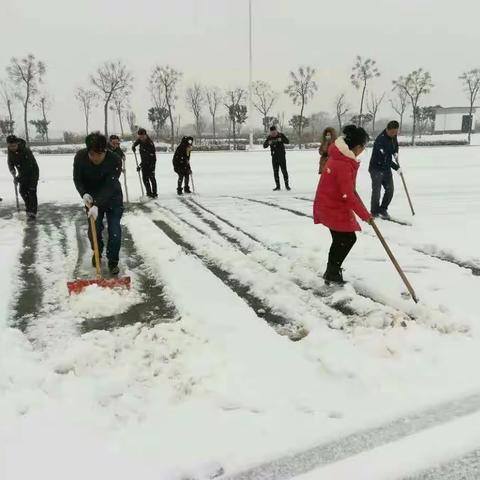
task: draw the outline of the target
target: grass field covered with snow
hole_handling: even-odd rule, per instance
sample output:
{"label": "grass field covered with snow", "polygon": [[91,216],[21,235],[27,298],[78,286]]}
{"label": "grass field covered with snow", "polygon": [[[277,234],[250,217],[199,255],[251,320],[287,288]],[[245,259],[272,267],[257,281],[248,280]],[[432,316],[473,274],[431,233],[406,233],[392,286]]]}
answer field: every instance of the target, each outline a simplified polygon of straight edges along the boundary
{"label": "grass field covered with snow", "polygon": [[[39,214],[37,224],[26,224],[24,213],[16,214],[11,178],[4,157],[0,177],[0,252],[2,268],[0,306],[0,476],[1,480],[112,478],[172,479],[246,478],[384,479],[403,478],[479,450],[480,375],[480,342],[478,298],[480,290],[480,181],[480,147],[402,148],[400,159],[417,214],[412,218],[399,177],[395,176],[396,193],[389,213],[409,223],[405,226],[379,220],[379,226],[421,300],[417,305],[405,294],[405,289],[370,227],[366,224],[344,266],[348,285],[337,291],[325,289],[322,279],[331,237],[326,228],[312,224],[312,200],[318,180],[318,153],[311,151],[287,152],[292,191],[274,192],[269,152],[192,153],[196,195],[178,197],[170,154],[157,155],[158,200],[142,202],[132,154],[126,157],[130,201],[125,210],[120,273],[132,276],[130,292],[104,291],[93,287],[76,297],[68,297],[66,281],[93,275],[81,201],[72,183],[72,155],[40,155]],[[364,201],[369,206],[368,150],[363,156],[357,188]],[[339,441],[334,453],[325,453]]]}

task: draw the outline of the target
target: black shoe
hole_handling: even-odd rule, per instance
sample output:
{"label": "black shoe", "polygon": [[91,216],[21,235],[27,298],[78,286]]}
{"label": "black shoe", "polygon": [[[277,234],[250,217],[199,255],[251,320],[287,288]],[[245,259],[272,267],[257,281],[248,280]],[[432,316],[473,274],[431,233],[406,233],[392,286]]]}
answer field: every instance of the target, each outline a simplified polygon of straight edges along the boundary
{"label": "black shoe", "polygon": [[182,195],[183,193],[183,192],[182,188],[177,188],[177,193],[178,195]]}
{"label": "black shoe", "polygon": [[286,190],[289,191],[291,190],[291,188],[288,183],[285,185]]}
{"label": "black shoe", "polygon": [[277,191],[281,190],[280,186],[276,186],[273,190],[273,191]]}
{"label": "black shoe", "polygon": [[192,193],[189,187],[190,186],[186,186],[184,189],[184,192],[188,194]]}
{"label": "black shoe", "polygon": [[152,194],[152,198],[158,198],[158,194],[157,193],[153,193],[155,194]]}
{"label": "black shoe", "polygon": [[386,220],[390,220],[391,218],[387,211],[385,210],[383,210],[378,213],[378,215],[379,217]]}
{"label": "black shoe", "polygon": [[327,267],[327,269],[323,276],[326,285],[328,286],[333,284],[334,285],[342,286],[346,283],[343,279],[342,269],[335,269]]}
{"label": "black shoe", "polygon": [[27,220],[30,221],[35,221],[36,219],[36,214],[32,212],[27,212]]}
{"label": "black shoe", "polygon": [[108,268],[111,274],[114,275],[118,275],[120,270],[119,269],[118,265],[118,261],[113,261],[109,260],[108,263]]}

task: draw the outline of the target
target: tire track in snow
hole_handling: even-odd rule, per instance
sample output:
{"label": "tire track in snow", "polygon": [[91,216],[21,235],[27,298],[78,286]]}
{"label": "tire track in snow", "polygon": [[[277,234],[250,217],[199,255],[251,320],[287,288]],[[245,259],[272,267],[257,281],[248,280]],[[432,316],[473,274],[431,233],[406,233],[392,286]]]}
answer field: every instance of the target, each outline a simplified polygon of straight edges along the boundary
{"label": "tire track in snow", "polygon": [[[320,444],[311,448],[258,465],[245,471],[225,476],[222,480],[288,480],[321,467],[398,440],[427,429],[476,412],[480,410],[480,394],[474,394],[406,415],[374,428],[364,430],[341,438],[334,441]],[[461,478],[474,480],[479,477],[468,477],[414,476],[407,480],[429,480],[447,478],[454,480]],[[479,459],[471,458],[471,454],[458,460],[475,461]],[[449,462],[450,468],[455,465],[455,462]]]}
{"label": "tire track in snow", "polygon": [[478,480],[480,477],[480,450],[475,450],[466,455],[451,461],[409,477],[406,477],[402,480]]}
{"label": "tire track in snow", "polygon": [[[251,292],[250,286],[245,284],[231,276],[230,272],[219,265],[200,252],[180,234],[170,222],[162,220],[151,219],[155,226],[161,230],[168,238],[181,247],[187,252],[200,260],[207,269],[208,269],[252,308],[258,316],[262,318],[273,327],[276,331],[282,335],[287,335],[292,341],[298,341],[306,335],[304,329],[294,324],[281,314],[277,313],[259,297]],[[174,215],[177,219],[204,236],[208,236],[207,232],[203,231],[178,215],[178,213],[162,206],[158,207]]]}
{"label": "tire track in snow", "polygon": [[35,317],[41,308],[43,296],[41,279],[36,271],[35,267],[37,256],[39,224],[34,222],[30,222],[25,225],[22,252],[20,256],[19,265],[20,274],[19,275],[20,291],[16,299],[13,309],[14,314],[11,326],[25,332],[29,324]]}
{"label": "tire track in snow", "polygon": [[[315,296],[321,298],[324,303],[349,319],[346,326],[357,324],[359,317],[367,318],[368,314],[361,312],[350,304],[355,299],[348,291],[342,296],[342,290],[326,287],[328,286],[317,287],[313,287],[305,282],[305,280],[297,277],[292,279],[293,283],[305,291],[310,292]],[[212,229],[230,241],[229,238],[233,238],[232,243],[237,244],[242,242],[228,235],[222,227],[217,223],[210,220],[206,220],[205,216],[197,209],[201,209],[225,224],[251,239],[261,247],[275,254],[281,259],[287,259],[289,258],[276,248],[270,246],[221,217],[211,210],[206,208],[199,203],[193,200],[184,201],[185,204],[194,203],[197,208],[193,212],[206,222],[207,222]],[[400,311],[384,303],[380,302],[366,292],[360,292],[354,288],[356,297],[357,296],[372,302],[376,305],[387,308],[391,321],[391,325],[401,323],[402,326],[406,326],[406,321],[415,319],[408,314]],[[243,254],[251,254],[253,249],[243,247]],[[274,266],[268,269],[273,273],[277,273],[278,271]],[[374,308],[371,313],[376,313],[377,308]]]}

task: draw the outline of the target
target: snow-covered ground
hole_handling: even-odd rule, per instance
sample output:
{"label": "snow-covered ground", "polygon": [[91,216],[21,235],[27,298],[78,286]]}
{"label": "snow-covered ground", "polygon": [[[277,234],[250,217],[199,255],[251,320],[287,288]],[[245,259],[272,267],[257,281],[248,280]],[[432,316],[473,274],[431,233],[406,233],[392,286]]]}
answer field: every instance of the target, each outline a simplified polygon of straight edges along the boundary
{"label": "snow-covered ground", "polygon": [[[13,187],[6,165],[0,173],[0,263],[0,476],[1,480],[110,478],[175,479],[239,478],[400,479],[479,449],[480,339],[477,295],[480,290],[478,239],[480,232],[480,147],[404,148],[400,158],[417,214],[412,219],[399,177],[391,214],[412,224],[378,223],[421,300],[414,305],[370,227],[366,225],[345,265],[345,277],[351,283],[337,293],[324,289],[322,278],[330,241],[328,230],[311,222],[312,198],[318,181],[316,152],[288,152],[292,191],[274,193],[269,152],[194,153],[192,158],[196,195],[182,199],[175,196],[176,179],[169,154],[157,155],[158,201],[142,202],[132,155],[126,160],[130,201],[124,216],[123,272],[132,276],[131,292],[106,292],[93,287],[76,298],[67,296],[66,281],[91,274],[82,209],[71,178],[73,155],[40,156],[39,224],[26,226],[23,214],[14,213]],[[367,205],[369,194],[368,157],[365,153],[357,188]],[[324,452],[332,442],[339,442],[334,455],[312,455],[314,446]]]}

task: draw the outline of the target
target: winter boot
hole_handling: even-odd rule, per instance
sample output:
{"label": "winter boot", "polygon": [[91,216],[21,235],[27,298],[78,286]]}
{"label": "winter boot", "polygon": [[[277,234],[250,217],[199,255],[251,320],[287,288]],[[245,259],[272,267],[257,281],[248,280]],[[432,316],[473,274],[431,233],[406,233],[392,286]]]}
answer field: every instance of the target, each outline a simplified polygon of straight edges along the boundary
{"label": "winter boot", "polygon": [[189,186],[188,185],[184,187],[184,192],[188,194],[192,193]]}
{"label": "winter boot", "polygon": [[182,195],[183,193],[183,191],[181,187],[178,187],[177,189],[177,193],[178,195]]}
{"label": "winter boot", "polygon": [[379,217],[386,220],[390,220],[391,218],[391,217],[387,211],[388,210],[380,210],[378,214]]}
{"label": "winter boot", "polygon": [[27,220],[30,221],[35,221],[36,219],[36,214],[32,212],[27,212]]}
{"label": "winter boot", "polygon": [[287,180],[285,183],[285,187],[287,191],[290,191],[291,189],[290,185],[289,187],[289,183]]}
{"label": "winter boot", "polygon": [[277,186],[272,190],[274,191],[278,191],[282,189],[280,187],[277,183]]}
{"label": "winter boot", "polygon": [[342,286],[346,283],[343,279],[342,269],[337,267],[327,266],[327,270],[325,272],[323,276],[324,281],[327,286],[331,285],[335,285]]}
{"label": "winter boot", "polygon": [[108,268],[111,274],[114,275],[118,275],[119,273],[118,261],[114,261],[110,260],[108,262]]}

